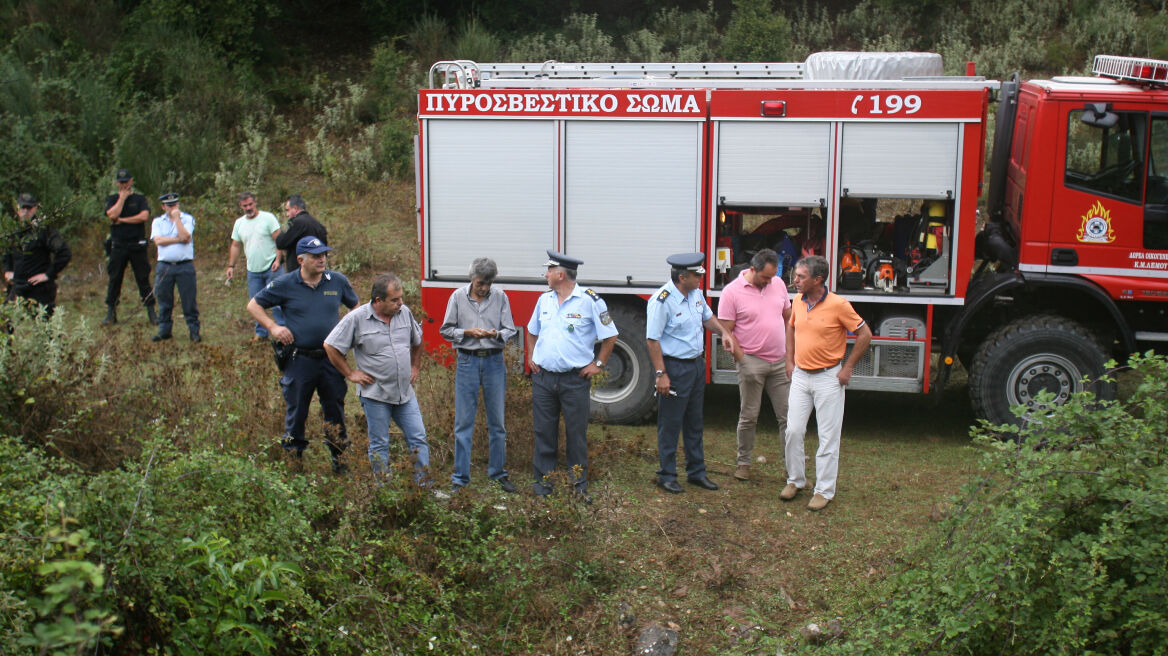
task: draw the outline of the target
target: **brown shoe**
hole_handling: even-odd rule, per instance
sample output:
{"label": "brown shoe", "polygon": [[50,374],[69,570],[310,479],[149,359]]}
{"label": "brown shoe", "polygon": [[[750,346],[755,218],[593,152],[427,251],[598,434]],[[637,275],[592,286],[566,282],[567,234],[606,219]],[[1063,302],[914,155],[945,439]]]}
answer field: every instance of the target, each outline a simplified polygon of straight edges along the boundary
{"label": "brown shoe", "polygon": [[787,483],[786,485],[779,495],[780,499],[784,501],[790,501],[796,498],[801,489],[792,483]]}
{"label": "brown shoe", "polygon": [[818,511],[827,507],[831,500],[825,498],[816,492],[807,506],[808,510],[813,511]]}
{"label": "brown shoe", "polygon": [[750,465],[738,465],[733,475],[735,479],[742,481],[748,481],[750,472]]}

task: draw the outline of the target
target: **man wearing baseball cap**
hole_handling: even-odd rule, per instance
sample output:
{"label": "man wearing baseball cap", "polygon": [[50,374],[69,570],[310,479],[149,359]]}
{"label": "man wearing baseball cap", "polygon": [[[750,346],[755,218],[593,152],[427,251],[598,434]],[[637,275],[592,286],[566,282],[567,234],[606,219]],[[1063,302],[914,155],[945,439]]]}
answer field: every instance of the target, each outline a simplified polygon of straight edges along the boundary
{"label": "man wearing baseball cap", "polygon": [[[327,255],[332,249],[316,236],[305,236],[295,245],[299,269],[272,281],[249,301],[247,309],[278,343],[292,346],[292,354],[285,367],[280,381],[287,406],[282,444],[285,451],[297,463],[308,444],[305,434],[305,424],[313,393],[318,395],[324,419],[326,444],[329,448],[333,472],[340,474],[348,469],[338,458],[348,444],[344,413],[344,400],[347,390],[347,380],[329,360],[323,342],[339,321],[339,309],[342,304],[351,309],[358,305],[358,298],[347,278],[339,272],[327,270]],[[278,325],[266,310],[278,305],[283,309],[285,325]]]}
{"label": "man wearing baseball cap", "polygon": [[53,227],[42,225],[37,213],[39,203],[31,193],[22,193],[17,198],[17,213],[21,223],[20,227],[11,238],[3,256],[4,277],[7,287],[6,299],[11,302],[19,298],[26,298],[35,301],[45,308],[46,316],[51,316],[54,310],[57,291],[56,279],[71,259],[71,251],[62,237]]}

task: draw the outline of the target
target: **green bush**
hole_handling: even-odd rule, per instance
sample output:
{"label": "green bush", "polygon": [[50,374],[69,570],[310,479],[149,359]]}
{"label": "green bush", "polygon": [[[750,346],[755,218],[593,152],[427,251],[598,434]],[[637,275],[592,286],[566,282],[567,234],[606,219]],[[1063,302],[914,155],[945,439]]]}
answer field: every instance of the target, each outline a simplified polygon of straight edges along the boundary
{"label": "green bush", "polygon": [[95,340],[84,317],[71,317],[63,308],[46,320],[38,306],[30,302],[0,304],[0,335],[0,388],[0,434],[21,436],[33,444],[51,442],[58,433],[67,434],[71,428],[71,420],[102,401],[90,395],[91,389],[99,389],[106,383],[109,370],[107,358],[95,348]]}
{"label": "green bush", "polygon": [[770,0],[734,0],[734,8],[722,39],[720,48],[723,59],[730,61],[755,62],[779,62],[786,61],[791,40],[791,27],[785,16],[774,9]]}
{"label": "green bush", "polygon": [[83,477],[77,470],[60,461],[49,459],[20,441],[0,434],[0,540],[5,545],[0,551],[0,653],[11,654],[53,653],[60,654],[92,652],[99,644],[106,644],[122,631],[109,590],[107,568],[95,560],[99,544],[72,516],[84,499],[78,492]]}
{"label": "green bush", "polygon": [[594,14],[577,14],[570,15],[565,19],[563,29],[553,34],[550,38],[540,33],[532,34],[519,38],[512,47],[508,57],[509,61],[540,62],[552,59],[563,62],[595,62],[618,61],[620,57],[611,37],[598,24],[598,16]]}
{"label": "green bush", "polygon": [[1138,379],[1129,399],[1099,402],[1089,393],[1078,394],[1047,417],[1022,429],[983,425],[973,431],[977,443],[986,450],[983,477],[965,486],[939,536],[926,542],[909,561],[884,600],[853,636],[827,650],[832,653],[909,654],[926,653],[999,654],[1162,654],[1168,642],[1168,547],[1162,531],[1168,516],[1168,358],[1148,355],[1130,359]]}
{"label": "green bush", "polygon": [[721,36],[716,25],[716,14],[711,1],[705,8],[686,11],[676,7],[659,8],[653,16],[650,25],[650,30],[660,41],[663,50],[675,62],[703,62],[715,60]]}
{"label": "green bush", "polygon": [[378,121],[399,116],[412,116],[416,110],[417,90],[426,83],[422,71],[416,62],[398,49],[394,41],[386,41],[379,44],[374,48],[370,59],[369,72],[365,80],[371,101],[375,104]]}
{"label": "green bush", "polygon": [[452,49],[454,56],[460,59],[467,59],[477,62],[491,62],[498,61],[503,51],[503,47],[499,38],[485,28],[477,18],[472,18],[464,23],[454,41]]}

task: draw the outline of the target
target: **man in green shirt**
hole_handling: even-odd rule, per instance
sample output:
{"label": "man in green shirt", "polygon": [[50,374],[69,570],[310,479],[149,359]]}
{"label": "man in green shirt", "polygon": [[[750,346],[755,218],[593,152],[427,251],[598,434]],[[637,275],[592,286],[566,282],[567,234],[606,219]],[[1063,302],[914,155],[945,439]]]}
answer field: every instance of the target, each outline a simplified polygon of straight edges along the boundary
{"label": "man in green shirt", "polygon": [[[237,262],[242,248],[246,261],[249,299],[265,287],[269,282],[282,274],[283,253],[276,248],[276,238],[281,234],[280,223],[272,213],[259,210],[254,194],[245,191],[238,196],[239,207],[245,213],[237,219],[234,225],[226,276],[228,281],[233,280]],[[268,331],[260,324],[256,322],[254,341],[268,339]],[[273,317],[278,325],[285,325],[281,307],[273,307]]]}

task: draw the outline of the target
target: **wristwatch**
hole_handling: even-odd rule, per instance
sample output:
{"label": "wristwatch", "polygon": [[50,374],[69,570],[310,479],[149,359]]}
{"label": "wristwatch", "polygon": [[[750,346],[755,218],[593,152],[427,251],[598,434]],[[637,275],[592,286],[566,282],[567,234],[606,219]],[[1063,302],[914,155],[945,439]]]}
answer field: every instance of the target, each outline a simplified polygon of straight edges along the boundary
{"label": "wristwatch", "polygon": [[602,368],[606,365],[605,364],[602,360],[598,359],[594,361],[595,367],[596,365],[598,368]]}
{"label": "wristwatch", "polygon": [[663,370],[655,370],[654,372],[655,378],[659,378],[667,373]]}

